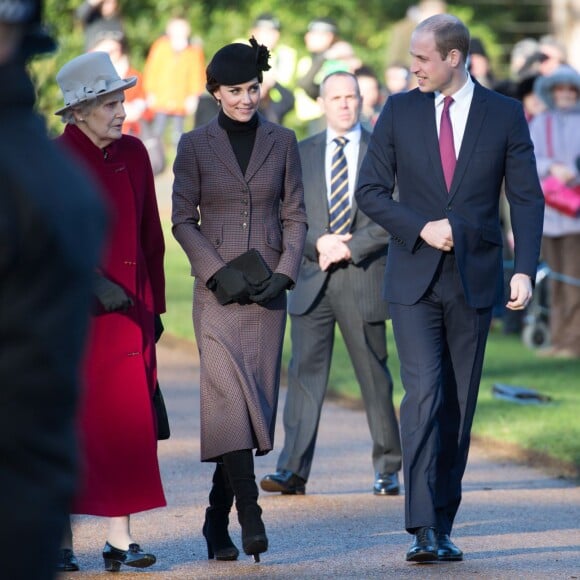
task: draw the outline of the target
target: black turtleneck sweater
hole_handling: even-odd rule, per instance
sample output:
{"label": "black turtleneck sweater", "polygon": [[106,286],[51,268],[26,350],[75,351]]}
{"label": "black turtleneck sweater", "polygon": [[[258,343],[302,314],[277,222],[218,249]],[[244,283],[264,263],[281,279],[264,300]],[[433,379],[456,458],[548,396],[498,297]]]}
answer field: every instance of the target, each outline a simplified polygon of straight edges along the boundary
{"label": "black turtleneck sweater", "polygon": [[226,131],[233,150],[243,174],[245,174],[253,149],[259,120],[257,112],[248,122],[241,122],[234,120],[229,117],[220,109],[218,116],[218,124]]}

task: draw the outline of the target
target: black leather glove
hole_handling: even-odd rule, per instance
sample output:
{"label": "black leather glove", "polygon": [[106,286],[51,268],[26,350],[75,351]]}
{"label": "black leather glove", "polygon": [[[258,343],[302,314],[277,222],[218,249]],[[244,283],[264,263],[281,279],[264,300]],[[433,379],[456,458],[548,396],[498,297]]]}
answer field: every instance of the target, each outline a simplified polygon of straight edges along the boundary
{"label": "black leather glove", "polygon": [[284,274],[274,272],[268,280],[267,284],[263,290],[250,294],[250,300],[260,305],[264,305],[274,299],[293,284],[292,280]]}
{"label": "black leather glove", "polygon": [[154,314],[154,330],[155,342],[157,343],[159,340],[161,336],[164,331],[164,326],[161,319],[161,315],[159,314]]}
{"label": "black leather glove", "polygon": [[102,305],[106,312],[126,311],[129,307],[133,306],[133,301],[126,293],[122,287],[101,275],[96,274],[94,280],[93,291],[96,297]]}
{"label": "black leather glove", "polygon": [[232,302],[236,302],[242,304],[249,302],[249,296],[250,288],[248,283],[242,272],[230,266],[224,266],[214,274],[207,284],[208,288],[213,291],[220,304],[224,305]]}

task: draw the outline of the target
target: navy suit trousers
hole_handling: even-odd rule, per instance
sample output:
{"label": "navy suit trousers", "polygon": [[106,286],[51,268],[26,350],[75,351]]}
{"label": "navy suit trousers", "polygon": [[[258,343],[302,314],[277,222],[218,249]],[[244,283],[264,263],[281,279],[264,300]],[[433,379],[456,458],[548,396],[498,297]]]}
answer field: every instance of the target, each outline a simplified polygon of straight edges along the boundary
{"label": "navy suit trousers", "polygon": [[405,392],[400,414],[405,490],[405,528],[412,534],[418,527],[429,526],[449,534],[461,499],[461,481],[466,467],[471,428],[476,405],[487,337],[491,320],[491,308],[475,309],[467,305],[454,254],[445,254],[442,258],[432,283],[425,295],[415,305],[390,304],[393,328],[401,365],[401,378]]}

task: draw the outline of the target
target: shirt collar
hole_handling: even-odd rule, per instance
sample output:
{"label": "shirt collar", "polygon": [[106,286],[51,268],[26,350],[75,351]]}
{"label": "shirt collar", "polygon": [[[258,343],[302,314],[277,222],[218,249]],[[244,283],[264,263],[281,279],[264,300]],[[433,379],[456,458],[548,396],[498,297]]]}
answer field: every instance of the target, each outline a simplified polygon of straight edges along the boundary
{"label": "shirt collar", "polygon": [[[347,142],[352,143],[357,146],[359,145],[361,136],[361,128],[360,123],[357,123],[350,131],[344,134],[344,137],[349,141]],[[329,146],[338,135],[335,131],[330,128],[327,128],[326,135],[326,145]]]}
{"label": "shirt collar", "polygon": [[[466,73],[466,81],[462,87],[458,91],[452,95],[454,101],[459,104],[469,100],[470,102],[474,89],[474,83],[470,75]],[[435,91],[435,106],[438,107],[442,105],[445,95],[439,91]]]}

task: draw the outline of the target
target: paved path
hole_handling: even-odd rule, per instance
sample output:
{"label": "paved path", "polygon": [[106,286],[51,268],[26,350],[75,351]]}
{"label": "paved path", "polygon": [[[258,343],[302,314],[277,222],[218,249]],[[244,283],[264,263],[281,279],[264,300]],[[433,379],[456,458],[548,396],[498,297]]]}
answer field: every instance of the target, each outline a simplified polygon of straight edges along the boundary
{"label": "paved path", "polygon": [[[244,555],[236,562],[208,561],[201,531],[213,467],[199,463],[199,382],[196,353],[190,345],[163,337],[159,348],[160,378],[170,415],[172,438],[158,444],[168,507],[132,517],[133,534],[143,546],[158,555],[158,564],[144,571],[128,569],[113,576],[116,580],[140,578],[170,579],[224,578],[469,578],[498,579],[530,578],[561,579],[580,578],[580,488],[532,469],[489,461],[477,447],[472,452],[464,483],[464,498],[453,536],[466,555],[464,562],[423,565],[405,563],[404,556],[411,537],[403,531],[403,497],[374,497],[370,491],[373,476],[370,455],[370,441],[364,412],[350,410],[328,400],[324,406],[314,466],[305,497],[262,493],[260,499],[271,547],[258,565]],[[75,547],[82,572],[60,575],[59,580],[110,577],[104,570],[100,554],[106,535],[106,519],[82,516],[74,519]],[[282,441],[281,405],[275,452],[256,460],[257,478],[273,470]],[[240,546],[240,528],[234,515],[231,531],[235,543]]]}

